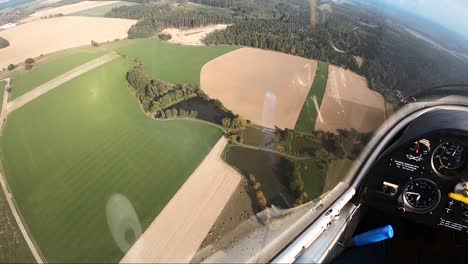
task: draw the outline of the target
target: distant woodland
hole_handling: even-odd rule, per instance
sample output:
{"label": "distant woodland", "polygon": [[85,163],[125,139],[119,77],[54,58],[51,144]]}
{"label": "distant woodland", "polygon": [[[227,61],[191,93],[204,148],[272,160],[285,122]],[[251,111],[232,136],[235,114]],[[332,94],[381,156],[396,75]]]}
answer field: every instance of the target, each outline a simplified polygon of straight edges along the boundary
{"label": "distant woodland", "polygon": [[318,7],[316,22],[311,24],[311,11],[310,0],[192,0],[197,6],[180,1],[178,6],[165,2],[152,2],[141,5],[115,8],[105,16],[138,19],[138,23],[129,30],[129,38],[135,38],[155,36],[164,28],[169,27],[188,28],[220,23],[234,24],[225,30],[212,33],[205,40],[205,44],[229,44],[242,45],[274,50],[323,61],[344,67],[366,77],[371,88],[383,94],[388,101],[396,101],[395,90],[399,90],[407,95],[417,91],[439,85],[459,83],[468,83],[468,76],[466,70],[468,63],[413,36],[401,25],[391,21],[375,10],[365,7],[356,8],[350,5],[338,5],[328,2]]}

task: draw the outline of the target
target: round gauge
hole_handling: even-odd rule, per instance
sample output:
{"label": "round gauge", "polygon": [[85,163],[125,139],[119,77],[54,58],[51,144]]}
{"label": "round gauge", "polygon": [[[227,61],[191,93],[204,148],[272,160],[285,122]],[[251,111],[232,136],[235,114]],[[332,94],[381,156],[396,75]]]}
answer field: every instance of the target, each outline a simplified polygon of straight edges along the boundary
{"label": "round gauge", "polygon": [[434,209],[438,204],[440,200],[441,196],[440,191],[436,184],[430,180],[423,178],[419,178],[411,181],[406,185],[403,191],[403,200],[406,206],[418,213],[425,213],[430,211]]}
{"label": "round gauge", "polygon": [[456,175],[458,169],[464,165],[465,161],[464,147],[461,144],[445,142],[438,146],[434,151],[432,159],[432,164],[435,171],[439,174],[446,176],[452,176]]}

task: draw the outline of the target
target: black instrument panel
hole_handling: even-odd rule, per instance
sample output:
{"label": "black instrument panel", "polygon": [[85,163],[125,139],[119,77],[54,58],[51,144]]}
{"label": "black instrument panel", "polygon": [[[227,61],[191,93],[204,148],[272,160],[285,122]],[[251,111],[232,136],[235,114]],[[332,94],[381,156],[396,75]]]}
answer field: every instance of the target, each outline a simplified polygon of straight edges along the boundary
{"label": "black instrument panel", "polygon": [[372,207],[405,217],[422,224],[454,230],[468,234],[468,205],[459,199],[452,199],[449,194],[463,195],[463,191],[468,188],[468,133],[460,130],[438,130],[422,135],[411,134],[418,137],[407,137],[403,136],[387,149],[376,162],[368,174],[361,191],[361,196],[364,203]]}

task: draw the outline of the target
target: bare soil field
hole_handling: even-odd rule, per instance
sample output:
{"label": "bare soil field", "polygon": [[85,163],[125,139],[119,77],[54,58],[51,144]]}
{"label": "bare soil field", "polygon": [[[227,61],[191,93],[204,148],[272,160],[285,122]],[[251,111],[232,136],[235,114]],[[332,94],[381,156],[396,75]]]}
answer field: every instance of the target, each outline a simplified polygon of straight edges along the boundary
{"label": "bare soil field", "polygon": [[314,79],[317,65],[316,61],[306,59],[277,52],[251,48],[242,48],[217,58],[204,65],[201,71],[201,78],[200,82],[202,90],[211,97],[218,99],[229,109],[244,116],[256,124],[270,128],[277,126],[281,128],[289,128],[293,129],[310,89]]}
{"label": "bare soil field", "polygon": [[44,10],[34,13],[28,17],[22,20],[21,22],[25,23],[40,19],[45,16],[61,14],[65,15],[97,7],[111,4],[119,2],[117,1],[84,1],[73,4],[61,6]]}
{"label": "bare soil field", "polygon": [[202,41],[208,34],[214,31],[226,29],[230,25],[224,24],[218,24],[216,25],[212,25],[208,26],[189,29],[168,28],[163,30],[162,33],[171,35],[171,39],[167,41],[175,44],[186,45],[191,45],[200,46],[205,44]]}
{"label": "bare soil field", "polygon": [[335,66],[330,65],[329,70],[327,84],[325,94],[320,107],[320,118],[317,118],[314,129],[332,132],[336,132],[337,129],[355,129],[361,132],[368,132],[375,131],[386,119],[384,98],[381,94],[372,90],[367,87],[367,81],[362,77],[348,70]]}
{"label": "bare soil field", "polygon": [[238,186],[242,176],[223,161],[220,157],[228,141],[223,136],[216,144],[207,156],[147,229],[131,248],[120,262],[123,263],[159,263],[189,262],[197,251]]}
{"label": "bare soil field", "polygon": [[91,40],[99,42],[111,41],[117,38],[126,38],[128,30],[137,20],[91,17],[71,17],[62,17],[40,20],[20,25],[16,27],[6,30],[0,32],[0,36],[9,40],[10,46],[0,50],[0,60],[2,69],[11,63],[15,64],[24,61],[27,57],[35,58],[42,54],[46,54],[61,50],[90,44]]}

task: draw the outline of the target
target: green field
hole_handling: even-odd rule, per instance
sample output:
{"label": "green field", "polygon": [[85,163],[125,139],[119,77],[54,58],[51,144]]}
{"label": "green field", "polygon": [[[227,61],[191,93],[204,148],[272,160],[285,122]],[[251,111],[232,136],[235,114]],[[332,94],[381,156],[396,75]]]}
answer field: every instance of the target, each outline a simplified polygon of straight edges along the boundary
{"label": "green field", "polygon": [[[3,101],[4,91],[5,83],[4,81],[0,81],[0,109],[1,107],[1,105]],[[1,109],[0,110],[1,112]]]}
{"label": "green field", "polygon": [[31,263],[36,262],[30,251],[20,231],[12,214],[8,204],[6,200],[5,195],[2,189],[0,189],[0,245],[1,243],[0,252],[0,263]]}
{"label": "green field", "polygon": [[44,58],[37,62],[31,70],[19,69],[13,72],[8,76],[12,78],[12,92],[9,99],[13,100],[24,94],[34,88],[70,70],[109,52],[109,51],[100,48],[90,47],[83,47],[62,51],[48,55]]}
{"label": "green field", "polygon": [[328,75],[328,64],[323,62],[318,62],[315,77],[311,88],[302,109],[300,114],[296,122],[295,130],[306,133],[311,133],[315,128],[315,124],[317,116],[317,112],[316,107],[314,102],[314,98],[316,98],[318,106],[320,107],[326,88]]}
{"label": "green field", "polygon": [[340,159],[342,160],[333,160],[329,166],[327,171],[323,190],[324,193],[332,189],[346,176],[354,161],[352,160],[344,159]]}
{"label": "green field", "polygon": [[308,194],[311,199],[314,199],[318,197],[323,194],[323,190],[324,180],[325,175],[324,170],[317,165],[313,160],[305,160],[301,161],[295,161],[302,164],[305,169],[303,175],[304,187],[304,191]]}
{"label": "green field", "polygon": [[168,43],[155,38],[147,39],[125,40],[105,44],[104,46],[126,55],[137,58],[142,62],[147,73],[157,78],[177,84],[190,83],[194,83],[199,84],[200,78],[200,72],[203,65],[213,59],[230,51],[237,49],[237,46],[211,46],[207,47],[181,46]]}
{"label": "green field", "polygon": [[[157,121],[149,119],[141,112],[136,99],[128,90],[125,74],[133,66],[125,59],[117,59],[72,80],[29,103],[10,114],[0,142],[2,148],[3,166],[13,194],[26,221],[48,262],[118,262],[124,254],[119,248],[111,235],[106,216],[106,205],[113,194],[122,194],[134,207],[143,231],[150,224],[209,151],[222,133],[219,129],[196,121]],[[123,210],[113,212],[126,217]]]}
{"label": "green field", "polygon": [[81,16],[100,17],[104,17],[105,14],[110,11],[114,8],[122,6],[128,6],[137,5],[138,3],[122,1],[119,1],[119,2],[106,5],[93,8],[69,14],[71,16]]}

